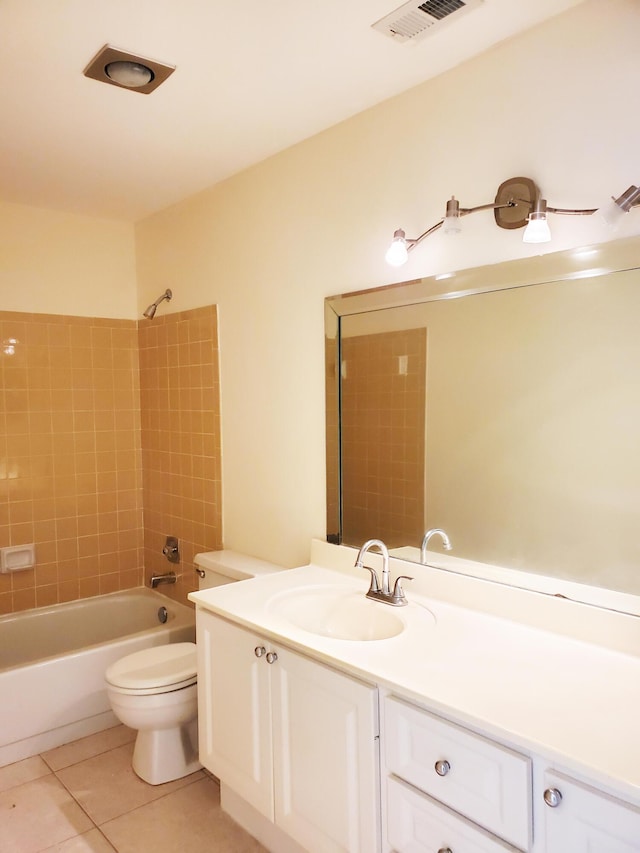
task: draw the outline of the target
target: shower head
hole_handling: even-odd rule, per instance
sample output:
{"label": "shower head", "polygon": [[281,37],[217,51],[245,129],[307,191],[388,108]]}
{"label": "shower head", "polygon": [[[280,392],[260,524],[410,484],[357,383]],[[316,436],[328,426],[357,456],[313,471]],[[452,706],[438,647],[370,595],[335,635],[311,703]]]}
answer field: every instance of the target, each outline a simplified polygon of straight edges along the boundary
{"label": "shower head", "polygon": [[151,304],[147,308],[143,313],[143,316],[148,319],[153,318],[160,303],[164,300],[170,301],[172,297],[172,292],[169,288],[162,295]]}

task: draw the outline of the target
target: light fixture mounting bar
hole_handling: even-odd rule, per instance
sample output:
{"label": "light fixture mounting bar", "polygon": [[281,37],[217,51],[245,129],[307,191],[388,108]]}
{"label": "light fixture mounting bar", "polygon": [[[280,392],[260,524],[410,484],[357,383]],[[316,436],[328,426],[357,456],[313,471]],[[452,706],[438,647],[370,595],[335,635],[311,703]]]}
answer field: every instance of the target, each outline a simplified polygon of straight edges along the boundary
{"label": "light fixture mounting bar", "polygon": [[547,205],[547,211],[552,213],[566,215],[593,215],[599,208],[589,209],[572,209],[558,208]]}
{"label": "light fixture mounting bar", "polygon": [[407,250],[411,250],[420,243],[427,237],[436,231],[441,228],[444,222],[444,218],[436,223],[421,234],[416,238],[406,238]]}
{"label": "light fixture mounting bar", "polygon": [[[459,216],[465,216],[479,211],[488,210],[494,210],[502,208],[514,207],[518,203],[514,200],[510,200],[502,204],[490,203],[468,208],[459,208]],[[416,238],[406,238],[407,250],[409,251],[419,244],[427,237],[442,227],[445,221],[444,217]]]}

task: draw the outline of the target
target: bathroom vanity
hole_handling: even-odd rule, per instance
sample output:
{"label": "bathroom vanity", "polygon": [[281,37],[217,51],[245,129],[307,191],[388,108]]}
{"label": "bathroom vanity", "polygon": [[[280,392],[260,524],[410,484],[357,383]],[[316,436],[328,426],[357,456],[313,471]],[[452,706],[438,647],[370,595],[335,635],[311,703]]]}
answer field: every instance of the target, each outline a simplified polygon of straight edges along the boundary
{"label": "bathroom vanity", "polygon": [[[392,576],[409,573],[416,579],[407,585],[408,607],[397,608],[364,599],[369,576],[353,567],[355,550],[314,541],[309,566],[190,595],[197,606],[200,759],[221,781],[223,807],[269,848],[280,853],[351,851],[391,853],[638,853],[640,849],[640,617],[391,559]],[[377,567],[375,554],[366,563]]]}
{"label": "bathroom vanity", "polygon": [[306,850],[377,850],[378,822],[377,687],[325,666],[265,636],[247,630],[205,611],[198,614],[201,652],[200,760],[230,788],[285,834],[299,841]]}

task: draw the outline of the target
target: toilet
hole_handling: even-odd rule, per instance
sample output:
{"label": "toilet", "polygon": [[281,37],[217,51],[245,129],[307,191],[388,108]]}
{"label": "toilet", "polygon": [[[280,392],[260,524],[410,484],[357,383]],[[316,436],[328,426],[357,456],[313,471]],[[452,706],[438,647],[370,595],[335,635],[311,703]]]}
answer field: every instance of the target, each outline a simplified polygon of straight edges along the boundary
{"label": "toilet", "polygon": [[[132,766],[136,774],[149,784],[157,785],[183,777],[199,769],[197,722],[197,664],[196,643],[181,642],[147,648],[124,657],[110,665],[106,671],[107,692],[113,712],[120,721],[138,732],[135,743]],[[277,571],[279,566],[234,552],[224,550],[199,554],[194,559],[201,590]]]}

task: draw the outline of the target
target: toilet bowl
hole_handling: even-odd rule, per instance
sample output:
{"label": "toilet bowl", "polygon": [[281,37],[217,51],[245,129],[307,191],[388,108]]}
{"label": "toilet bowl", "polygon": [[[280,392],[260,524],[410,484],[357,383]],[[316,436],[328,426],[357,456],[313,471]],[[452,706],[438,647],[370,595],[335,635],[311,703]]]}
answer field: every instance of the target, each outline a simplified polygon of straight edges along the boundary
{"label": "toilet bowl", "polygon": [[146,649],[121,658],[106,670],[107,692],[113,712],[120,721],[138,732],[135,744],[132,765],[136,774],[146,782],[155,785],[180,778],[199,769],[197,734],[197,678],[196,647],[195,643],[176,643]]}
{"label": "toilet bowl", "polygon": [[[133,754],[132,767],[136,774],[149,784],[157,785],[186,776],[201,767],[198,758],[197,703],[197,659],[195,643],[175,643],[152,647],[126,656],[111,665],[106,672],[107,693],[114,714],[122,723],[138,731]],[[199,553],[194,559],[199,577],[199,589],[206,589],[276,571],[282,567],[230,551]]]}

